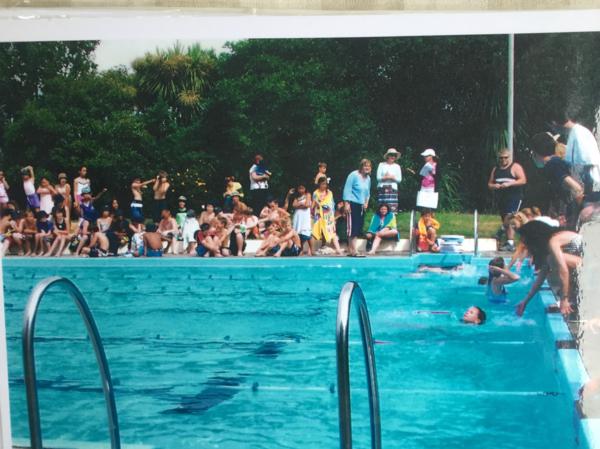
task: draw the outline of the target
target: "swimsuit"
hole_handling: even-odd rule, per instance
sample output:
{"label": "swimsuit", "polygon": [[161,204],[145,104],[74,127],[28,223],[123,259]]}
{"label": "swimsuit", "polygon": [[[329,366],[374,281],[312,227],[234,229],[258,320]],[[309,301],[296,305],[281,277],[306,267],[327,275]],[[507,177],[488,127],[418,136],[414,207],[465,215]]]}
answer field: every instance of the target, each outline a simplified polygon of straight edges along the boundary
{"label": "swimsuit", "polygon": [[143,222],[144,218],[142,208],[143,206],[142,201],[133,199],[130,205],[131,216],[132,220],[139,222]]}
{"label": "swimsuit", "polygon": [[569,254],[577,256],[581,256],[583,252],[583,240],[582,235],[578,234],[571,239],[571,241],[562,247],[563,252]]}
{"label": "swimsuit", "polygon": [[294,257],[299,256],[300,252],[301,252],[301,248],[295,244],[293,244],[291,248],[287,248],[282,252],[282,256],[290,257]]}
{"label": "swimsuit", "polygon": [[486,294],[489,301],[493,303],[498,303],[498,304],[507,302],[507,292],[504,286],[502,286],[502,289],[500,294],[496,294],[493,289],[491,284],[491,280],[488,280],[488,285]]}
{"label": "swimsuit", "polygon": [[149,257],[162,257],[163,252],[160,250],[150,249],[150,248],[146,250],[146,256]]}

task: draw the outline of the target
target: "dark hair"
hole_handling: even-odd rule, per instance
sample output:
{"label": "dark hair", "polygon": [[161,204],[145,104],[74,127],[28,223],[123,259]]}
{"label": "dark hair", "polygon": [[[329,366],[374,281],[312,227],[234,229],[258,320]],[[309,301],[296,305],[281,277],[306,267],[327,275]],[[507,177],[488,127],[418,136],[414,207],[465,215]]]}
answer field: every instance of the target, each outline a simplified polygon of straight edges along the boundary
{"label": "dark hair", "polygon": [[57,194],[53,196],[53,201],[55,204],[59,204],[65,201],[65,199],[63,195],[61,194]]}
{"label": "dark hair", "polygon": [[546,259],[548,255],[548,247],[550,238],[560,230],[545,223],[538,220],[532,220],[521,226],[517,231],[521,237],[521,240],[527,248],[529,252],[533,257],[533,262],[537,269],[546,264]]}
{"label": "dark hair", "polygon": [[390,212],[391,209],[387,203],[381,203],[377,208],[377,214],[379,214],[382,207],[386,207],[387,208],[387,212],[386,214]]}
{"label": "dark hair", "polygon": [[43,210],[39,210],[36,215],[36,219],[41,220],[43,218],[48,218],[48,214]]}
{"label": "dark hair", "polygon": [[[501,268],[505,268],[505,262],[503,257],[499,256],[494,258],[489,262],[489,267],[493,266]],[[491,282],[492,277],[497,277],[500,275],[495,273],[492,275],[491,273],[489,274],[487,283],[490,284]]]}
{"label": "dark hair", "polygon": [[534,153],[541,156],[551,156],[555,154],[556,141],[554,139],[549,133],[543,132],[544,133],[539,133],[533,136],[530,140],[529,146]]}
{"label": "dark hair", "polygon": [[486,314],[484,310],[477,306],[473,306],[478,312],[478,317],[480,321],[479,325],[480,324],[484,324],[486,320]]}
{"label": "dark hair", "polygon": [[14,219],[15,218],[14,216],[16,215],[14,210],[10,209],[4,209],[2,212],[2,217],[10,216]]}
{"label": "dark hair", "polygon": [[200,225],[200,230],[203,232],[205,232],[209,230],[210,229],[210,225],[208,223],[204,223]]}
{"label": "dark hair", "polygon": [[156,232],[157,228],[156,224],[152,223],[151,223],[146,226],[146,231],[149,232]]}

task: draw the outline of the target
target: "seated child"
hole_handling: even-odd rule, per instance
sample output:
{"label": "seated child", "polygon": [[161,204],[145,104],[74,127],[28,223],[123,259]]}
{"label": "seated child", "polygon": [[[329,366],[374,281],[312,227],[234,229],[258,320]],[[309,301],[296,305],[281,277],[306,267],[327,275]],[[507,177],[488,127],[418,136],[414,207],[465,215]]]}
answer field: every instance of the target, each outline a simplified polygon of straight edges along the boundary
{"label": "seated child", "polygon": [[470,306],[464,314],[462,320],[464,323],[480,325],[485,323],[486,319],[486,315],[484,311],[480,307],[476,306]]}
{"label": "seated child", "polygon": [[21,220],[19,230],[21,235],[22,235],[25,252],[24,256],[28,256],[33,254],[35,247],[34,248],[35,236],[37,233],[37,224],[32,210],[28,209],[24,212],[24,216]]}
{"label": "seated child", "polygon": [[95,223],[90,225],[89,230],[91,234],[91,237],[89,246],[82,248],[81,255],[84,256],[88,256],[92,258],[105,257],[109,255],[109,247],[110,245],[109,240],[105,233],[100,230],[99,226]]}
{"label": "seated child", "polygon": [[285,219],[281,222],[279,239],[278,237],[277,244],[279,248],[276,252],[272,254],[274,257],[278,257],[282,256],[287,257],[295,257],[300,255],[301,251],[301,241],[299,235],[294,229],[289,219]]}
{"label": "seated child", "polygon": [[496,257],[490,261],[488,270],[489,272],[487,283],[487,296],[490,302],[497,303],[503,303],[507,302],[507,292],[504,286],[515,282],[521,278],[516,274],[505,268],[505,263],[503,257]]}
{"label": "seated child", "polygon": [[3,256],[8,250],[12,242],[12,233],[16,230],[16,226],[14,220],[15,212],[9,209],[2,210],[0,221],[0,255]]}
{"label": "seated child", "polygon": [[220,246],[219,240],[216,236],[215,231],[208,223],[202,223],[199,230],[195,232],[196,248],[196,252],[199,257],[221,257]]}
{"label": "seated child", "polygon": [[440,227],[440,223],[435,219],[431,211],[423,211],[419,220],[416,231],[417,241],[417,251],[422,252],[439,252],[439,247],[437,244],[437,231]]}
{"label": "seated child", "polygon": [[273,255],[280,250],[279,242],[279,238],[280,234],[278,230],[278,226],[276,222],[272,221],[265,221],[265,236],[263,241],[259,248],[254,255],[257,257],[261,257]]}
{"label": "seated child", "polygon": [[162,257],[163,253],[162,240],[163,242],[162,236],[160,232],[158,232],[158,227],[154,224],[150,224],[146,227],[146,231],[143,235],[143,239],[144,255],[148,257]]}
{"label": "seated child", "polygon": [[37,232],[35,236],[35,244],[34,255],[49,255],[50,247],[54,239],[54,224],[48,219],[49,217],[45,211],[41,210],[37,213]]}
{"label": "seated child", "polygon": [[383,239],[393,239],[398,240],[399,238],[396,221],[396,215],[390,211],[388,204],[381,204],[373,216],[366,235],[368,255],[374,255]]}
{"label": "seated child", "polygon": [[69,224],[65,218],[63,210],[59,209],[55,209],[53,223],[54,221],[54,233],[55,237],[54,242],[48,252],[48,255],[52,256],[54,252],[57,257],[62,256],[67,245],[71,238],[71,234],[69,228]]}

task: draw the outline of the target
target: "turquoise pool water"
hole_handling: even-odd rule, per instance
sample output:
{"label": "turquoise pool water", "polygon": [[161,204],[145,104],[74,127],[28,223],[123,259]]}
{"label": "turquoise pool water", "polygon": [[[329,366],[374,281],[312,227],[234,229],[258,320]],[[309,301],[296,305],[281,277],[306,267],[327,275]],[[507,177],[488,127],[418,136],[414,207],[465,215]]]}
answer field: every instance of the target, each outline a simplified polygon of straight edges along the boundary
{"label": "turquoise pool water", "polygon": [[[364,290],[375,338],[386,343],[376,345],[384,448],[538,448],[569,449],[575,447],[571,405],[555,373],[555,352],[546,334],[542,305],[534,300],[525,319],[515,319],[512,305],[489,305],[476,279],[486,274],[486,260],[476,260],[460,272],[448,274],[415,274],[416,259],[320,259],[288,260],[45,260],[7,259],[4,266],[13,432],[17,438],[28,438],[20,339],[23,307],[33,285],[46,276],[63,275],[73,280],[86,296],[104,340],[115,387],[123,444],[161,449],[232,448],[334,448],[339,446],[336,390],[335,323],[337,300],[342,284],[356,279]],[[74,306],[65,295],[55,291],[44,300],[38,317],[36,349],[44,439],[61,441],[61,447],[82,448],[84,442],[107,443],[106,415],[94,356]],[[356,447],[369,447],[368,405],[359,333],[355,318],[351,323],[351,367]],[[482,305],[488,314],[488,324],[471,327],[458,322],[465,309],[472,304]],[[527,279],[509,288],[512,304],[528,290]],[[437,260],[455,263],[456,256]],[[430,311],[449,311],[441,315]]]}

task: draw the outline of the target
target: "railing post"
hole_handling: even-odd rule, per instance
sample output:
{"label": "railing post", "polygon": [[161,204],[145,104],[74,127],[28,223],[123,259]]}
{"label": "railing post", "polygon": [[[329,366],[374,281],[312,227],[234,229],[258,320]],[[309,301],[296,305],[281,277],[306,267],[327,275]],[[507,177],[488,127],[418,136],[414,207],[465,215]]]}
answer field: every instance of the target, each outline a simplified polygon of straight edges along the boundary
{"label": "railing post", "polygon": [[409,256],[413,256],[412,255],[414,251],[414,228],[415,212],[414,210],[415,209],[411,210],[409,228]]}
{"label": "railing post", "polygon": [[478,211],[476,208],[474,211],[474,222],[473,226],[474,230],[474,256],[478,256],[479,252],[478,243],[479,236],[478,233],[479,219],[478,215]]}
{"label": "railing post", "polygon": [[75,303],[84,322],[90,339],[92,343],[99,368],[108,416],[109,431],[112,449],[120,449],[120,440],[118,420],[113,387],[107,360],[98,330],[90,310],[80,290],[70,280],[59,277],[51,277],[42,281],[34,287],[24,311],[23,334],[23,358],[30,433],[31,449],[43,449],[36,376],[34,344],[35,323],[38,309],[42,299],[47,290],[54,285],[62,286],[70,295]]}
{"label": "railing post", "polygon": [[358,312],[364,354],[369,396],[371,435],[371,449],[381,449],[381,429],[378,390],[375,359],[374,348],[368,312],[362,291],[356,282],[348,282],[343,287],[338,302],[338,309],[336,325],[336,344],[338,379],[339,420],[340,431],[340,449],[352,449],[352,443],[349,357],[348,350],[348,328],[351,304],[356,292],[356,300],[354,304]]}

